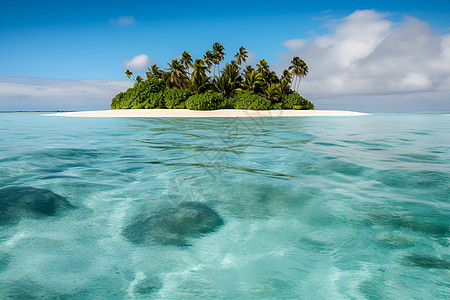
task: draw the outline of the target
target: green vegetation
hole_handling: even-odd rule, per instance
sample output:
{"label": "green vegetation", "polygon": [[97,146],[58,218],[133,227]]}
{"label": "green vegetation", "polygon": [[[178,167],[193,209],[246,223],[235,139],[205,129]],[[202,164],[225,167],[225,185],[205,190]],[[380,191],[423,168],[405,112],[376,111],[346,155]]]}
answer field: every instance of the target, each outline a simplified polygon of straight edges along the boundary
{"label": "green vegetation", "polygon": [[265,97],[253,93],[249,91],[240,91],[235,94],[234,98],[236,99],[234,103],[234,107],[237,109],[262,110],[266,110],[270,108],[271,108],[271,101]]}
{"label": "green vegetation", "polygon": [[262,59],[256,65],[256,70],[252,65],[241,66],[248,59],[248,52],[244,47],[240,47],[233,60],[226,63],[221,70],[220,65],[225,59],[225,48],[217,42],[212,45],[212,50],[206,51],[202,58],[193,59],[189,53],[184,51],[179,59],[175,59],[168,63],[168,70],[162,70],[155,64],[150,67],[146,73],[146,81],[140,76],[133,78],[133,72],[129,70],[125,71],[126,76],[134,83],[133,87],[116,95],[112,100],[111,109],[149,109],[158,108],[202,110],[231,109],[265,110],[270,109],[314,109],[314,104],[301,96],[298,92],[301,79],[308,74],[308,67],[304,61],[298,57],[293,58],[289,67],[283,71],[280,78],[270,67],[266,60]]}
{"label": "green vegetation", "polygon": [[186,102],[186,107],[191,110],[214,110],[220,108],[221,108],[222,103],[224,98],[222,94],[209,90],[202,94],[195,94],[189,97]]}

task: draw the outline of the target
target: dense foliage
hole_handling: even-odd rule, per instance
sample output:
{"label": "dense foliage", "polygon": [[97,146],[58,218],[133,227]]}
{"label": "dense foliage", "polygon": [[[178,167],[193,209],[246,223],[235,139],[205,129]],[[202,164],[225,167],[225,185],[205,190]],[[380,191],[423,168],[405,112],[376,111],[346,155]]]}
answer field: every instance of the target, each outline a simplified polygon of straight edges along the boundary
{"label": "dense foliage", "polygon": [[248,59],[248,52],[244,47],[240,47],[233,60],[226,63],[222,69],[218,68],[225,57],[225,48],[219,43],[214,43],[211,51],[206,51],[202,59],[197,58],[194,62],[189,52],[184,51],[179,59],[172,60],[166,71],[161,70],[156,64],[151,66],[146,73],[146,81],[140,76],[133,78],[133,72],[126,70],[125,75],[135,83],[133,87],[116,95],[112,100],[111,109],[146,109],[159,108],[180,109],[187,108],[193,110],[235,109],[262,110],[273,109],[314,109],[314,104],[304,98],[297,92],[302,77],[306,76],[309,70],[305,62],[298,57],[294,57],[290,65],[279,77],[275,71],[271,70],[269,64],[262,58],[256,66],[256,70],[252,65],[241,66]]}
{"label": "dense foliage", "polygon": [[186,107],[191,110],[214,110],[220,108],[222,104],[224,98],[222,94],[212,91],[208,91],[202,94],[197,94],[190,96],[186,102]]}
{"label": "dense foliage", "polygon": [[305,109],[310,110],[314,109],[314,104],[301,96],[297,93],[293,93],[289,94],[283,95],[281,99],[282,103],[282,108],[285,109]]}
{"label": "dense foliage", "polygon": [[249,91],[241,91],[236,93],[235,97],[234,108],[238,109],[257,110],[265,110],[269,109],[271,105],[271,101],[265,97],[255,94]]}
{"label": "dense foliage", "polygon": [[164,98],[166,107],[170,109],[182,109],[186,108],[186,100],[191,96],[192,92],[189,90],[182,90],[175,88],[169,88],[164,91]]}

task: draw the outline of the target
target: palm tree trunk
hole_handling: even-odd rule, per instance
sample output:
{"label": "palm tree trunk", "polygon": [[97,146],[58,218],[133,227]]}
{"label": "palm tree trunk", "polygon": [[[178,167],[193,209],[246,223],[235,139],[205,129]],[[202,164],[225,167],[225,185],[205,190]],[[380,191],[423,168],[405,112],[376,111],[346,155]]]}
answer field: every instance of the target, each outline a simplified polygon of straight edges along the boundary
{"label": "palm tree trunk", "polygon": [[299,94],[299,88],[301,80],[301,78],[299,75],[299,80],[297,84],[297,91]]}

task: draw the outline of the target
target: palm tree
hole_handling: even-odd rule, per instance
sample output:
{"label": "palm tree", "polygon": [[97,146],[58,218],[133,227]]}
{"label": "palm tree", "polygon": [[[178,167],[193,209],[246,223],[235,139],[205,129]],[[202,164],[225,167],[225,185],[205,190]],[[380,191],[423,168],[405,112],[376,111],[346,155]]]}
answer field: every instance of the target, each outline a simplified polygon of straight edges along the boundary
{"label": "palm tree", "polygon": [[227,95],[231,93],[233,90],[233,88],[230,80],[227,75],[222,75],[214,81],[214,88],[215,88],[217,92],[224,94],[222,95]]}
{"label": "palm tree", "polygon": [[263,80],[261,74],[256,71],[252,71],[247,73],[243,76],[245,77],[243,84],[243,87],[248,90],[257,93],[260,89],[263,84]]}
{"label": "palm tree", "polygon": [[[225,54],[224,50],[225,50],[224,46],[217,42],[215,42],[212,47],[213,51],[213,62],[216,66],[218,69],[220,63],[224,58]],[[213,77],[215,77],[214,75]]]}
{"label": "palm tree", "polygon": [[251,73],[256,70],[250,65],[247,65],[245,69],[243,71],[245,76],[249,76],[247,75]]}
{"label": "palm tree", "polygon": [[308,67],[304,61],[298,57],[294,57],[291,62],[291,66],[289,66],[289,71],[290,69],[294,78],[294,90],[298,90],[299,85],[302,77],[304,77],[308,74],[309,70]]}
{"label": "palm tree", "polygon": [[235,58],[238,65],[241,65],[242,62],[246,62],[246,61],[248,57],[248,52],[242,45],[239,49],[239,50],[235,56],[233,57]]}
{"label": "palm tree", "polygon": [[177,59],[173,59],[171,63],[167,63],[169,67],[170,71],[170,82],[176,87],[181,88],[179,89],[184,89],[186,85],[186,80],[188,79],[187,74],[187,72],[184,67]]}
{"label": "palm tree", "polygon": [[198,93],[202,93],[209,89],[211,84],[209,81],[209,77],[205,74],[199,72],[195,73],[193,73],[190,82],[190,88],[193,92]]}
{"label": "palm tree", "polygon": [[157,65],[158,64],[154,64],[150,67],[152,68],[148,68],[147,67],[148,71],[147,73],[146,71],[147,79],[149,79],[153,77],[161,77],[162,73],[162,72]]}
{"label": "palm tree", "polygon": [[257,69],[260,73],[264,74],[262,73],[270,72],[270,68],[266,60],[262,59],[263,60],[259,60],[259,64],[257,64],[258,69]]}
{"label": "palm tree", "polygon": [[206,72],[208,68],[204,60],[200,59],[196,59],[192,67],[193,68],[192,77],[196,76],[197,74],[201,75],[205,75],[206,77]]}
{"label": "palm tree", "polygon": [[239,64],[235,61],[237,60],[232,60],[228,63],[234,66],[236,66],[237,69],[240,69]]}
{"label": "palm tree", "polygon": [[264,91],[267,98],[273,103],[279,101],[281,98],[282,92],[281,85],[278,83],[270,83]]}
{"label": "palm tree", "polygon": [[283,94],[288,94],[291,92],[291,88],[290,86],[292,79],[292,75],[289,71],[285,69],[282,74],[281,78],[280,79],[280,85],[282,93]]}
{"label": "palm tree", "polygon": [[128,79],[129,79],[133,82],[135,82],[134,79],[132,79],[133,72],[128,69],[125,71],[125,73],[126,75]]}
{"label": "palm tree", "polygon": [[280,80],[279,79],[275,71],[269,71],[262,73],[262,75],[264,80],[267,84],[274,83],[279,83]]}
{"label": "palm tree", "polygon": [[206,74],[206,72],[208,68],[203,60],[199,59],[196,59],[193,65],[193,71],[191,75],[191,88],[193,92],[200,93],[206,91],[209,87],[210,85],[209,78]]}
{"label": "palm tree", "polygon": [[[124,74],[135,84],[136,89],[129,93],[130,97],[134,97],[136,93],[145,97],[144,93],[156,91],[152,86],[158,84],[157,88],[167,88],[190,89],[194,94],[216,91],[228,96],[238,90],[246,90],[244,94],[255,94],[265,97],[270,100],[274,108],[285,107],[280,103],[281,99],[299,89],[302,78],[308,74],[309,70],[305,62],[298,57],[293,57],[288,68],[278,76],[276,72],[272,71],[267,61],[262,59],[254,66],[246,64],[249,54],[245,47],[240,47],[233,58],[224,63],[223,69],[221,65],[225,57],[225,47],[216,41],[210,50],[206,51],[203,56],[194,60],[188,51],[183,51],[181,56],[167,64],[169,69],[161,69],[155,64],[147,68],[147,81],[143,83],[143,77],[134,75],[132,71],[127,69]],[[229,102],[226,106],[233,107]],[[288,100],[297,100],[293,98]]]}
{"label": "palm tree", "polygon": [[259,63],[255,66],[257,66],[257,73],[258,71],[261,75],[263,82],[262,87],[263,91],[272,81],[272,78],[273,74],[271,74],[270,67],[266,60],[262,59],[263,60],[259,60]]}
{"label": "palm tree", "polygon": [[185,68],[185,69],[189,71],[189,69],[192,65],[193,60],[192,59],[191,55],[186,51],[185,50],[182,54],[180,61],[180,62]]}
{"label": "palm tree", "polygon": [[290,83],[288,82],[286,78],[282,78],[280,81],[280,88],[283,95],[286,94],[286,95],[291,93]]}
{"label": "palm tree", "polygon": [[212,52],[208,50],[209,51],[206,51],[203,57],[203,59],[206,64],[208,68],[207,70],[211,73],[211,69],[210,69],[213,64],[214,58],[214,56]]}
{"label": "palm tree", "polygon": [[236,62],[231,62],[226,64],[224,68],[221,72],[221,76],[214,80],[214,86],[216,90],[224,95],[227,95],[234,91],[241,89],[242,78],[239,71],[239,67]]}
{"label": "palm tree", "polygon": [[282,74],[281,79],[282,80],[283,80],[290,84],[292,80],[292,74],[289,72],[290,71],[285,69]]}
{"label": "palm tree", "polygon": [[151,71],[154,76],[161,76],[162,71],[161,71],[157,65],[158,64],[153,64],[151,67]]}
{"label": "palm tree", "polygon": [[161,79],[165,84],[167,88],[171,88],[171,72],[161,71],[160,77]]}
{"label": "palm tree", "polygon": [[231,87],[232,91],[233,90],[239,89],[241,87],[242,77],[240,76],[239,67],[236,63],[232,61],[231,63],[227,63],[222,71],[222,77],[227,77]]}

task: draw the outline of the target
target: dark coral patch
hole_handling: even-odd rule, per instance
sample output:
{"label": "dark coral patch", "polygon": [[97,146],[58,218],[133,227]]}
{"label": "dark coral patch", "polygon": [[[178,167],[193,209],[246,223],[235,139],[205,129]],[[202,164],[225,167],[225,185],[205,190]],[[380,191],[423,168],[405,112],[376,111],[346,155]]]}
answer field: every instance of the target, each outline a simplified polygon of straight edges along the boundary
{"label": "dark coral patch", "polygon": [[38,218],[48,216],[53,216],[65,209],[73,207],[65,198],[49,190],[30,187],[9,187],[0,190],[0,224],[16,221],[23,217],[28,218]]}
{"label": "dark coral patch", "polygon": [[187,246],[185,238],[197,236],[213,231],[223,224],[223,219],[211,208],[205,204],[192,202],[183,202],[175,206],[166,206],[154,211],[147,211],[137,216],[127,225],[123,231],[123,235],[131,242],[142,245],[154,241],[164,245]]}

